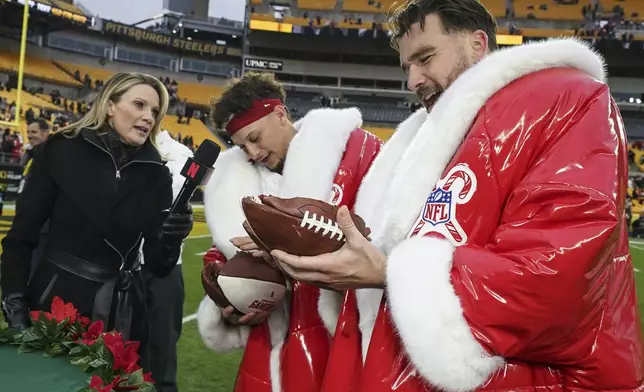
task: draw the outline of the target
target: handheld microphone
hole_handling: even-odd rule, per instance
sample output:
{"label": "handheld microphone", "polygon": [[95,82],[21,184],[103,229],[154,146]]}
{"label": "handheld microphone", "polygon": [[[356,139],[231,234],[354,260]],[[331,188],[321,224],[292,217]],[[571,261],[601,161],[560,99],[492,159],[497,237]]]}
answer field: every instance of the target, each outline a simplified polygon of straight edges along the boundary
{"label": "handheld microphone", "polygon": [[186,179],[170,210],[170,214],[176,211],[181,212],[185,212],[185,207],[192,197],[197,187],[207,183],[214,170],[213,166],[221,150],[217,144],[210,140],[206,139],[201,144],[195,153],[193,158],[189,158],[181,171],[181,175]]}

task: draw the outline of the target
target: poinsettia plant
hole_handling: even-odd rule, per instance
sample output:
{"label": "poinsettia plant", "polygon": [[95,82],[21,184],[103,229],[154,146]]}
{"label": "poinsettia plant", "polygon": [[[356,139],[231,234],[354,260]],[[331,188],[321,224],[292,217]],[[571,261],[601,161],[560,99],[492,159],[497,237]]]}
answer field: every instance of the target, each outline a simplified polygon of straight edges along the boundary
{"label": "poinsettia plant", "polygon": [[122,334],[115,331],[105,332],[102,320],[91,323],[88,318],[80,316],[76,308],[70,303],[64,303],[60,297],[54,297],[51,307],[51,312],[35,311],[31,312],[32,326],[22,331],[10,329],[5,321],[0,322],[0,343],[18,346],[18,353],[43,351],[43,356],[48,357],[66,355],[73,365],[79,366],[86,372],[92,374],[87,387],[82,388],[77,392],[106,392],[129,391],[145,392],[152,391],[154,382],[149,373],[144,373],[138,364],[139,358],[138,352],[139,342],[128,341],[124,340]]}

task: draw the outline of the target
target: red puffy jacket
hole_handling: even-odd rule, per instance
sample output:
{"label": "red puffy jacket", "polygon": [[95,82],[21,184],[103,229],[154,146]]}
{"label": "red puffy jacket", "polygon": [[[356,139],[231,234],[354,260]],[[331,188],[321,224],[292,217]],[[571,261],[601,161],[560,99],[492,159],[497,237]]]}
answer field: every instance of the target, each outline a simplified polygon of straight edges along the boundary
{"label": "red puffy jacket", "polygon": [[[352,206],[361,181],[381,147],[381,142],[373,135],[360,128],[362,120],[357,109],[336,110],[332,109],[313,110],[296,124],[297,134],[290,144],[282,176],[250,164],[244,153],[237,149],[223,153],[205,192],[206,217],[215,245],[204,257],[204,262],[223,263],[238,251],[228,242],[231,237],[246,235],[242,227],[243,218],[239,202],[242,196],[270,193],[282,197],[309,197],[328,201],[334,204]],[[221,312],[208,297],[204,298],[198,312],[199,330],[207,346],[221,352],[240,347],[246,347],[235,386],[235,392],[316,392],[320,390],[328,357],[330,335],[317,312],[319,289],[300,282],[293,282],[291,294],[283,307],[273,311],[266,322],[253,328],[227,326],[221,319]]]}
{"label": "red puffy jacket", "polygon": [[[503,50],[490,55],[456,80],[428,114],[421,111],[402,124],[376,160],[360,190],[355,210],[371,226],[373,242],[388,254],[387,283],[383,303],[378,303],[383,292],[358,290],[357,303],[346,303],[338,322],[324,386],[324,392],[509,391],[640,391],[644,382],[641,327],[624,216],[627,176],[627,153],[623,121],[606,85],[602,60],[583,44],[572,40],[555,40]],[[366,350],[356,362],[354,352],[362,346]]]}

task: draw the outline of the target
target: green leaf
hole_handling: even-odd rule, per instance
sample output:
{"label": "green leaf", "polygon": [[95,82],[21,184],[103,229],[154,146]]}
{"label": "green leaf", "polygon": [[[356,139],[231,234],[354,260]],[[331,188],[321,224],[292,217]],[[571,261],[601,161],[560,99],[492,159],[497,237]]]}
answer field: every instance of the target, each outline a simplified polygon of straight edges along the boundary
{"label": "green leaf", "polygon": [[108,362],[101,358],[96,358],[89,362],[89,366],[96,369],[101,367],[110,365]]}
{"label": "green leaf", "polygon": [[74,358],[74,359],[70,361],[72,365],[88,365],[91,360],[91,356],[82,356],[84,357]]}
{"label": "green leaf", "polygon": [[24,344],[19,346],[18,351],[19,354],[27,353],[37,351],[37,348],[32,347]]}
{"label": "green leaf", "polygon": [[143,375],[143,371],[144,370],[140,369],[128,375],[128,386],[139,385],[143,383],[144,381]]}
{"label": "green leaf", "polygon": [[136,391],[138,392],[154,392],[154,385],[146,382]]}
{"label": "green leaf", "polygon": [[52,357],[60,355],[65,352],[63,346],[57,343],[53,343],[45,348],[45,354],[44,356]]}

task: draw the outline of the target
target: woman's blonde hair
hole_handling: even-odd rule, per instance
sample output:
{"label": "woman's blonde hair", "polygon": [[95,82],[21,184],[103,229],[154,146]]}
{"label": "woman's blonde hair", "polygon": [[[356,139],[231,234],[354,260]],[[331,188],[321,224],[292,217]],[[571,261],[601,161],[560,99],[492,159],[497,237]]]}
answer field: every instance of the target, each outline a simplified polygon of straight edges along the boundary
{"label": "woman's blonde hair", "polygon": [[159,96],[159,110],[148,140],[156,147],[156,138],[159,132],[160,124],[167,111],[169,103],[169,96],[166,87],[156,78],[150,75],[142,73],[131,72],[127,73],[117,73],[108,80],[100,90],[93,103],[90,110],[78,121],[60,129],[58,132],[64,133],[67,137],[76,137],[82,129],[98,130],[107,125],[108,119],[108,112],[109,102],[118,102],[125,93],[131,88],[141,84],[150,86],[156,91]]}

